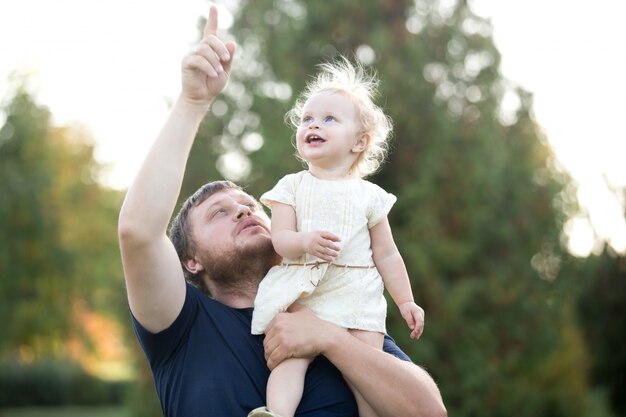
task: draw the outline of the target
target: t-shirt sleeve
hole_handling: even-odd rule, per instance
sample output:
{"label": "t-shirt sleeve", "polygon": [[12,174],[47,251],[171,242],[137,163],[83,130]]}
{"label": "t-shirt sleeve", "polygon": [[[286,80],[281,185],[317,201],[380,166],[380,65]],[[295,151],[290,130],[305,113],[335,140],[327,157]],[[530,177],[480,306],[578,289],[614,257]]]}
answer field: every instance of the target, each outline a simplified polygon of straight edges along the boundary
{"label": "t-shirt sleeve", "polygon": [[387,334],[385,334],[384,338],[383,349],[385,352],[390,354],[404,361],[411,362],[413,361],[405,354],[397,345],[394,339]]}
{"label": "t-shirt sleeve", "polygon": [[289,205],[295,207],[295,198],[296,178],[296,174],[291,174],[282,178],[273,188],[262,195],[260,199],[261,202],[270,209],[272,208],[272,203],[277,202]]}
{"label": "t-shirt sleeve", "polygon": [[186,338],[196,316],[199,306],[199,300],[198,296],[202,294],[198,289],[187,283],[187,287],[185,299],[183,306],[178,316],[170,326],[166,329],[157,333],[152,333],[143,327],[131,313],[131,319],[136,335],[149,363],[153,367],[163,363],[180,345],[182,340]]}
{"label": "t-shirt sleeve", "polygon": [[397,199],[393,194],[387,192],[380,187],[374,184],[369,184],[370,204],[367,212],[368,226],[370,229],[384,219],[388,214]]}

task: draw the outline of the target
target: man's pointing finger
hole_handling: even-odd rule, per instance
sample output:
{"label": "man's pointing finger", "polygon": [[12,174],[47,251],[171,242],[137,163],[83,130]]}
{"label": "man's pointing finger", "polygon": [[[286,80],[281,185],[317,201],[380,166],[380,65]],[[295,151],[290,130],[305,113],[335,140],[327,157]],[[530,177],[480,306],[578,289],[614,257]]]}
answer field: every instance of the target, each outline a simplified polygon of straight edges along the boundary
{"label": "man's pointing finger", "polygon": [[210,8],[209,17],[205,26],[204,31],[204,36],[215,35],[217,34],[218,24],[218,13],[217,8],[214,4]]}

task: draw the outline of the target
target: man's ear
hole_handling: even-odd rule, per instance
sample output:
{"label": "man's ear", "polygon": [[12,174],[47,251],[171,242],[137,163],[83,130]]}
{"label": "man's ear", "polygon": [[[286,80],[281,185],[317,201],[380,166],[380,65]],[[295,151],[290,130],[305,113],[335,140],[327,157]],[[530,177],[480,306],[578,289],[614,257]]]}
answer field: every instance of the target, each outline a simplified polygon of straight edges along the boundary
{"label": "man's ear", "polygon": [[184,268],[185,267],[190,273],[195,274],[197,274],[202,271],[204,271],[204,269],[203,265],[198,262],[195,258],[188,258],[183,261]]}
{"label": "man's ear", "polygon": [[362,133],[357,139],[352,149],[352,152],[356,153],[360,153],[366,150],[369,145],[371,138],[369,134],[365,133]]}

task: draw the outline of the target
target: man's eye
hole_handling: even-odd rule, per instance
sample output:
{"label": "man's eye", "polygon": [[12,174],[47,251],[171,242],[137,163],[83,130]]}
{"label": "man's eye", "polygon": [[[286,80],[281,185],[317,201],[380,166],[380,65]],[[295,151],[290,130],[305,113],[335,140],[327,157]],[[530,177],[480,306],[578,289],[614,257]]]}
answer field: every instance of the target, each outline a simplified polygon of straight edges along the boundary
{"label": "man's eye", "polygon": [[220,208],[213,211],[211,216],[212,218],[218,216],[218,215],[222,215],[226,213],[226,210],[224,208]]}

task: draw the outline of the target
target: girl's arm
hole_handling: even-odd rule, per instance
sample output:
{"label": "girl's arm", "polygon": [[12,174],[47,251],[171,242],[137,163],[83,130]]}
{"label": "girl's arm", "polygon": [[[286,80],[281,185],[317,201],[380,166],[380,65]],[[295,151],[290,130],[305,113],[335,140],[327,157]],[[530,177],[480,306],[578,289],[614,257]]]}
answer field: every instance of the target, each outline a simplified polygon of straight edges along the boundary
{"label": "girl's arm", "polygon": [[327,262],[332,262],[338,254],[340,247],[335,243],[340,241],[339,237],[327,231],[297,232],[297,223],[295,210],[292,206],[282,203],[272,202],[272,217],[271,221],[272,231],[272,242],[277,253],[285,258],[294,259],[300,257],[306,252]]}
{"label": "girl's arm", "polygon": [[385,286],[399,309],[403,317],[412,331],[411,338],[416,339],[420,337],[423,330],[424,322],[424,313],[422,309],[415,304],[407,271],[403,260],[395,244],[387,217],[370,229],[371,243],[374,262],[383,279]]}

